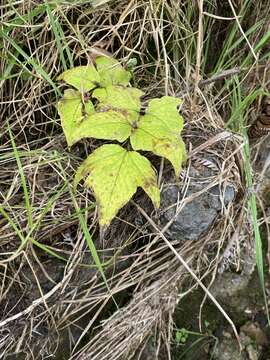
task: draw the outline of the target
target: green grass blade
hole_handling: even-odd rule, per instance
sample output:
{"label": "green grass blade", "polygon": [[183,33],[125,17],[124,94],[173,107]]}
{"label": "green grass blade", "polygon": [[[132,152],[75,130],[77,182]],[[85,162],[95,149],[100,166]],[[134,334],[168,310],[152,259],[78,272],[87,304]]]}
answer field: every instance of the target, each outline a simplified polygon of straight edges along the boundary
{"label": "green grass blade", "polygon": [[54,257],[65,262],[69,261],[66,259],[62,256],[61,256],[54,251],[51,250],[50,247],[46,246],[47,245],[42,244],[35,240],[36,239],[31,238],[31,242],[36,246],[40,248],[40,249]]}
{"label": "green grass blade", "polygon": [[[236,49],[240,49],[242,43],[246,41],[244,36],[237,37],[238,31],[239,33],[239,28],[236,22],[234,22],[223,44],[221,53],[215,66],[212,74],[218,73],[223,70],[231,68],[236,65],[239,65],[239,57],[232,53]],[[249,28],[245,32],[245,36],[247,37],[253,34],[261,28],[265,21],[264,19],[263,19],[256,22]],[[241,18],[239,20],[241,24],[244,21],[245,17],[249,10],[251,5],[250,1],[246,0],[242,6],[238,16]],[[250,52],[241,63],[241,67],[244,67],[244,62],[246,66],[246,64],[250,62],[252,58]],[[254,48],[255,54],[258,49]]]}
{"label": "green grass blade", "polygon": [[70,68],[74,67],[73,58],[67,41],[62,28],[57,19],[56,21],[56,25],[58,29],[59,35],[62,40],[63,44],[63,48],[66,52],[67,57],[69,61],[69,68]]}
{"label": "green grass blade", "polygon": [[240,119],[244,110],[251,104],[252,104],[257,97],[265,94],[265,91],[262,89],[259,89],[252,91],[249,95],[242,100],[241,99],[240,97],[239,101],[238,106],[234,109],[231,116],[227,122],[226,125],[228,127],[234,128],[235,131],[240,130],[234,127],[236,126],[234,124],[237,122],[238,125],[240,125],[239,119]]}
{"label": "green grass blade", "polygon": [[237,118],[239,123],[240,131],[244,138],[244,168],[246,179],[247,188],[252,191],[250,196],[248,200],[248,209],[250,210],[252,218],[252,224],[255,241],[256,262],[258,273],[260,283],[264,299],[268,323],[270,325],[269,311],[265,288],[265,282],[263,261],[262,242],[258,222],[257,209],[256,196],[252,189],[254,188],[252,172],[252,167],[250,157],[250,152],[248,136],[247,132],[247,128],[244,115],[246,113],[249,106],[255,99],[258,96],[265,93],[260,89],[254,91],[242,100],[242,96],[241,85],[237,77],[235,79],[235,85],[233,95],[233,105],[235,108],[232,114],[237,114]]}
{"label": "green grass blade", "polygon": [[7,34],[15,28],[20,26],[21,25],[26,25],[35,17],[45,12],[45,8],[44,4],[43,4],[36,6],[33,10],[29,11],[26,15],[22,15],[18,14],[19,15],[12,19],[8,22],[9,23],[3,25],[2,29],[5,34]]}
{"label": "green grass blade", "polygon": [[[14,47],[20,55],[22,55],[29,65],[31,65],[40,76],[52,86],[58,96],[62,96],[61,92],[60,91],[52,80],[43,68],[39,65],[25,53],[25,52],[12,38],[7,35],[1,30],[0,31],[0,35]],[[14,58],[17,60],[16,56]]]}
{"label": "green grass blade", "polygon": [[93,240],[90,234],[88,229],[87,224],[82,214],[78,205],[75,197],[71,189],[70,188],[70,192],[75,209],[82,229],[88,246],[94,261],[108,289],[109,289],[109,287],[105,274],[103,270],[103,266],[100,260]]}
{"label": "green grass blade", "polygon": [[14,138],[11,130],[9,126],[9,134],[15,158],[17,163],[18,169],[22,184],[24,196],[25,205],[27,213],[28,222],[28,226],[30,229],[33,225],[32,216],[32,207],[30,202],[30,198],[28,190],[27,183],[23,168],[17,148],[14,139]]}
{"label": "green grass blade", "polygon": [[[66,188],[66,184],[63,185],[48,201],[45,207],[42,211],[38,218],[34,223],[33,219],[32,208],[30,203],[30,199],[28,191],[26,179],[24,174],[23,167],[21,161],[21,155],[16,146],[11,130],[9,130],[10,137],[13,149],[13,153],[16,160],[22,184],[24,195],[25,202],[25,206],[27,211],[28,225],[28,229],[27,236],[24,236],[23,232],[18,227],[5,210],[3,206],[0,206],[0,212],[14,230],[21,241],[20,247],[16,250],[15,254],[20,252],[24,248],[26,244],[30,241],[34,244],[53,256],[65,261],[67,260],[51,250],[46,246],[40,243],[32,237],[33,231],[37,230],[43,218],[50,209],[53,204]],[[28,155],[27,152],[22,152],[26,155]]]}
{"label": "green grass blade", "polygon": [[7,220],[10,225],[14,230],[16,234],[20,239],[21,243],[18,249],[15,251],[14,256],[20,252],[28,241],[29,240],[35,245],[42,249],[42,250],[47,252],[49,254],[63,261],[67,261],[67,259],[66,259],[50,249],[49,247],[45,245],[40,243],[31,237],[25,238],[22,232],[17,226],[15,223],[7,213],[1,205],[0,208],[0,212],[5,219]]}
{"label": "green grass blade", "polygon": [[68,66],[67,66],[64,54],[60,36],[59,31],[59,24],[55,18],[54,20],[54,17],[52,13],[50,5],[49,6],[48,1],[45,1],[46,10],[48,15],[49,20],[54,34],[57,46],[57,47],[64,70],[68,70]]}
{"label": "green grass blade", "polygon": [[[89,232],[85,218],[82,215],[82,213],[79,207],[74,194],[73,191],[70,186],[67,178],[65,172],[62,167],[60,163],[59,166],[61,168],[63,176],[67,185],[68,185],[69,190],[71,198],[75,208],[79,221],[81,227],[86,240],[87,244],[98,270],[102,277],[104,283],[110,294],[111,294],[111,291],[103,269],[103,265],[99,257],[98,253],[91,235]],[[113,296],[114,295],[111,295],[114,302],[117,307],[119,307],[118,306]]]}
{"label": "green grass blade", "polygon": [[[16,63],[17,62],[13,59],[9,59],[8,63],[5,69],[1,75],[0,73],[0,90],[3,85],[4,85],[4,81],[15,75],[13,75],[14,74],[10,75],[14,66]],[[19,75],[17,74],[16,74],[17,77]]]}
{"label": "green grass blade", "polygon": [[5,218],[13,229],[21,241],[21,243],[24,243],[25,241],[24,235],[23,234],[21,230],[22,229],[19,229],[15,223],[8,214],[5,210],[3,206],[0,206],[0,213],[2,214],[3,218]]}
{"label": "green grass blade", "polygon": [[[256,195],[254,191],[252,191],[248,203],[250,211],[251,210],[253,230],[255,241],[256,262],[258,273],[260,283],[263,294],[265,304],[265,308],[268,322],[268,325],[270,325],[270,321],[268,304],[268,300],[266,295],[265,282],[262,246],[262,242],[258,222],[257,210]],[[248,189],[254,189],[252,174],[252,170],[250,162],[250,154],[248,138],[246,131],[244,129],[245,143],[244,147],[245,163],[245,170]]]}

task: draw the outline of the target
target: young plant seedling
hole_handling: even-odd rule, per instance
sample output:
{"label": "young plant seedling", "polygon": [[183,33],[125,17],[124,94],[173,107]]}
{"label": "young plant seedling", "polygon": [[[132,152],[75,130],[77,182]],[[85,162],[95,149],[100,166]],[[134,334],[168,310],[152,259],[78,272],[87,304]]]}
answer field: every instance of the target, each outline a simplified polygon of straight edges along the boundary
{"label": "young plant seedling", "polygon": [[75,185],[84,178],[85,185],[93,190],[99,209],[99,223],[102,228],[106,228],[117,213],[132,197],[139,187],[143,188],[157,209],[160,203],[160,194],[157,182],[156,172],[147,158],[138,153],[138,150],[149,151],[170,161],[174,169],[176,176],[179,176],[182,164],[186,157],[185,145],[180,135],[183,125],[183,120],[177,109],[182,102],[179,98],[167,96],[150,100],[147,109],[141,114],[141,98],[144,93],[140,90],[129,86],[131,73],[123,68],[117,60],[103,56],[96,58],[96,65],[79,66],[66,71],[59,76],[57,80],[62,80],[73,88],[65,90],[63,98],[58,102],[58,110],[61,120],[61,124],[69,147],[84,138],[91,138],[116,141],[120,143],[129,141],[132,151],[116,143],[103,145],[93,151],[77,170],[75,177]]}

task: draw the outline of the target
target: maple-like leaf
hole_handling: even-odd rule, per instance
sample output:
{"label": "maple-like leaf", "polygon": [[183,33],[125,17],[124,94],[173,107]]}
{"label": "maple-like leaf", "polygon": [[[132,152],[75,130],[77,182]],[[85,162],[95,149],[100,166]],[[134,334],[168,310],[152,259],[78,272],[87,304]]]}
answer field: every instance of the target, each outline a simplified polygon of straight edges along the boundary
{"label": "maple-like leaf", "polygon": [[165,96],[159,99],[155,99],[151,100],[145,114],[139,118],[136,125],[132,131],[130,139],[133,150],[141,150],[150,151],[169,160],[172,164],[176,174],[179,175],[182,163],[186,158],[185,145],[180,137],[180,133],[183,127],[183,118],[179,115],[177,107],[183,102],[179,99],[169,96]]}
{"label": "maple-like leaf", "polygon": [[86,178],[85,185],[93,189],[99,208],[99,221],[101,226],[108,226],[117,213],[119,209],[123,207],[131,198],[139,187],[143,188],[150,198],[155,206],[159,208],[160,199],[160,195],[157,183],[155,172],[148,159],[134,151],[128,151],[120,146],[113,144],[108,144],[100,147],[93,152],[82,164],[77,170],[75,178],[75,186],[82,179]]}

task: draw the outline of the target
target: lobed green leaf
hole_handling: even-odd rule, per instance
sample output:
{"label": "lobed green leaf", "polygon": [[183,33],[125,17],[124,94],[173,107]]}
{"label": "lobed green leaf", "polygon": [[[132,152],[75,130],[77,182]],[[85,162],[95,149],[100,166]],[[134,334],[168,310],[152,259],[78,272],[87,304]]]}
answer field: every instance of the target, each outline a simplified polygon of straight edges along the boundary
{"label": "lobed green leaf", "polygon": [[76,172],[75,179],[75,186],[81,179],[86,178],[85,185],[93,189],[96,198],[99,206],[99,221],[101,226],[108,226],[117,213],[119,209],[123,207],[131,198],[139,187],[143,188],[150,198],[155,206],[159,208],[160,200],[160,195],[157,183],[155,172],[148,159],[134,151],[128,151],[118,145],[112,144],[104,145],[95,150],[83,163]]}
{"label": "lobed green leaf", "polygon": [[149,105],[145,115],[140,117],[138,121],[135,129],[133,129],[130,139],[133,150],[140,150],[151,151],[157,155],[164,157],[170,161],[174,169],[177,176],[179,175],[182,163],[186,158],[186,153],[184,144],[180,137],[180,133],[183,127],[183,119],[179,114],[177,108],[182,102],[181,100],[173,97],[165,96],[159,99],[154,99],[149,102]]}

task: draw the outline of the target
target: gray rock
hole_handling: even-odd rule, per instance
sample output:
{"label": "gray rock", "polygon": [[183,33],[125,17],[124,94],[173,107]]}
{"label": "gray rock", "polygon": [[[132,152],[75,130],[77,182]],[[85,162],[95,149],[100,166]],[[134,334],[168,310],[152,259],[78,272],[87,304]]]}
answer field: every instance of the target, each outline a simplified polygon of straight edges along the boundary
{"label": "gray rock", "polygon": [[217,348],[215,350],[213,355],[213,359],[218,360],[248,360],[248,358],[245,353],[241,353],[239,349],[239,346],[235,338],[229,335],[231,334],[226,334],[221,340],[218,344]]}
{"label": "gray rock", "polygon": [[[185,197],[188,197],[194,195],[194,198],[184,206],[170,227],[166,235],[170,238],[182,240],[198,240],[203,234],[207,232],[215,220],[222,208],[222,206],[225,206],[235,198],[235,188],[229,184],[220,189],[219,185],[216,185],[199,195],[196,195],[196,193],[203,190],[207,184],[196,182],[190,185]],[[175,215],[177,204],[181,198],[181,188],[175,184],[173,185],[169,185],[161,192],[161,226],[166,225]]]}
{"label": "gray rock", "polygon": [[259,360],[261,353],[261,349],[259,350],[258,344],[252,340],[249,336],[246,335],[242,332],[240,332],[240,342],[242,347],[242,351],[240,353],[239,345],[236,340],[234,336],[227,332],[223,332],[223,335],[219,342],[218,342],[213,354],[213,359],[216,360]]}
{"label": "gray rock", "polygon": [[238,264],[239,268],[237,273],[231,270],[235,269],[235,265],[231,264],[231,268],[229,268],[224,272],[217,274],[216,278],[210,289],[210,292],[223,307],[235,323],[240,323],[247,320],[251,314],[255,314],[260,312],[264,305],[263,296],[260,295],[261,289],[260,281],[256,269],[256,254],[254,246],[252,248],[252,244],[244,246],[241,242],[241,257]]}

